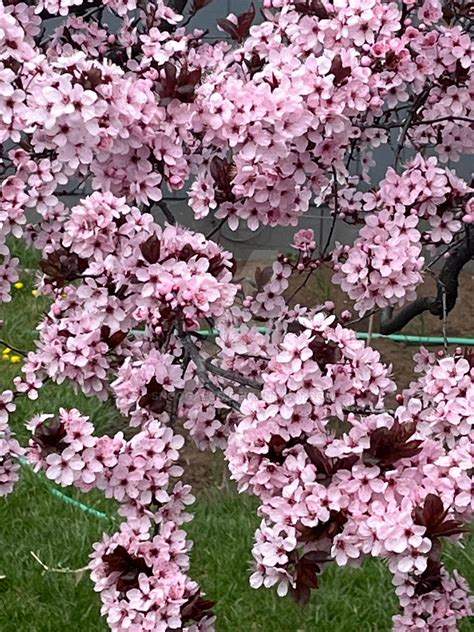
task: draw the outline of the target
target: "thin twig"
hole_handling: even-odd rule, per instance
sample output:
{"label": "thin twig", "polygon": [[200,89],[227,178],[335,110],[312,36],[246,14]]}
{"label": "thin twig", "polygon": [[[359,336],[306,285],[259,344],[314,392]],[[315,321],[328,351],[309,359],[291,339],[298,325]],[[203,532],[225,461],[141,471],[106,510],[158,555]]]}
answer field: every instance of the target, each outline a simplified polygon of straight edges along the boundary
{"label": "thin twig", "polygon": [[25,357],[27,356],[27,352],[18,349],[5,341],[1,339],[0,340],[0,345],[10,349],[17,354],[22,356]]}
{"label": "thin twig", "polygon": [[447,248],[441,252],[426,266],[425,267],[423,271],[427,272],[431,271],[431,268],[441,259],[448,253],[460,244],[463,240],[463,238],[461,238],[452,242],[451,242]]}
{"label": "thin twig", "polygon": [[303,281],[292,293],[288,298],[286,302],[287,302],[288,305],[291,301],[299,292],[306,284],[311,276],[315,270],[315,269],[311,268],[307,273]]}
{"label": "thin twig", "polygon": [[409,128],[412,123],[413,119],[416,114],[419,107],[422,106],[430,92],[431,86],[429,86],[420,93],[414,101],[413,105],[406,118],[403,125],[395,153],[394,165],[395,169],[397,169],[402,150],[403,150],[406,138]]}
{"label": "thin twig", "polygon": [[261,389],[263,386],[263,382],[249,378],[239,373],[235,373],[229,370],[224,369],[220,367],[213,365],[210,358],[204,361],[206,368],[211,372],[230,381],[233,381],[240,384],[244,386],[248,386],[255,389]]}
{"label": "thin twig", "polygon": [[373,333],[374,325],[374,314],[371,314],[369,318],[368,329],[367,344],[370,345],[371,343]]}
{"label": "thin twig", "polygon": [[332,239],[336,224],[337,218],[339,213],[338,190],[337,177],[337,173],[333,165],[332,169],[334,181],[333,185],[334,203],[334,208],[331,227],[323,250],[320,258],[324,258],[329,247]]}
{"label": "thin twig", "polygon": [[204,387],[215,395],[218,399],[235,411],[240,411],[241,404],[228,395],[224,392],[212,382],[208,374],[205,362],[191,338],[184,332],[180,323],[177,323],[178,334],[183,344],[185,350],[195,364],[197,374]]}
{"label": "thin twig", "polygon": [[376,314],[380,311],[380,308],[377,308],[364,315],[360,317],[359,317],[348,322],[345,326],[348,326],[360,323],[361,321],[366,319],[367,318],[371,317]]}
{"label": "thin twig", "polygon": [[[411,126],[434,125],[443,122],[453,122],[457,121],[466,122],[471,124],[474,123],[474,119],[468,117],[448,116],[450,115],[433,119],[414,121],[410,121]],[[364,125],[358,125],[359,129],[363,130],[370,129],[379,129],[388,130],[402,127],[407,123],[406,122],[382,123],[368,123]]]}
{"label": "thin twig", "polygon": [[66,574],[72,574],[81,573],[89,570],[89,567],[87,566],[76,569],[64,568],[58,567],[60,568],[54,568],[48,567],[33,551],[29,551],[31,555],[35,560],[44,570],[43,573],[48,572]]}
{"label": "thin twig", "polygon": [[168,222],[171,225],[176,226],[176,220],[169,207],[162,199],[161,201],[157,203],[157,205],[160,209]]}
{"label": "thin twig", "polygon": [[441,288],[442,300],[442,331],[444,348],[446,349],[448,348],[447,327],[447,310],[446,289],[445,285],[442,281],[438,281]]}
{"label": "thin twig", "polygon": [[211,230],[207,235],[206,233],[206,239],[209,239],[215,235],[223,226],[226,223],[227,219],[228,218],[223,218],[218,224],[218,225]]}

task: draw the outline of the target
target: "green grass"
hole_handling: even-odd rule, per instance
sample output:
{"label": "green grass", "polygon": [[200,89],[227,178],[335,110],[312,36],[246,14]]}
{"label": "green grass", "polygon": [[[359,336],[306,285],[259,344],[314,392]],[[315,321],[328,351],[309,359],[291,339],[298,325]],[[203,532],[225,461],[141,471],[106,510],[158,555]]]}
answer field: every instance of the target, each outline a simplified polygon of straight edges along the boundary
{"label": "green grass", "polygon": [[[322,632],[389,632],[391,617],[396,611],[396,602],[391,588],[389,574],[380,562],[369,560],[361,570],[330,568],[323,575],[321,588],[314,593],[309,606],[302,610],[289,599],[279,599],[272,590],[252,590],[248,584],[250,551],[254,530],[258,523],[254,500],[227,492],[222,496],[207,492],[195,505],[195,519],[189,526],[189,533],[195,544],[192,557],[194,577],[200,581],[207,594],[217,602],[218,630],[224,632],[246,631],[265,632],[308,632],[315,630]],[[15,493],[0,502],[0,531],[1,535],[0,574],[6,577],[0,581],[0,631],[5,632],[93,632],[107,629],[99,614],[99,601],[86,574],[59,574],[44,571],[31,555],[32,550],[49,567],[82,568],[87,562],[92,543],[100,539],[103,532],[114,530],[113,522],[102,521],[62,502],[51,494],[49,484],[26,469]],[[458,551],[446,554],[447,564],[472,577],[472,563],[469,559],[474,551],[472,543],[464,554]],[[107,511],[109,507],[96,496],[85,500],[95,507]],[[466,632],[471,629],[466,621],[461,629]]]}
{"label": "green grass", "polygon": [[[289,599],[279,599],[273,590],[252,590],[248,584],[253,535],[258,523],[255,500],[240,496],[229,490],[218,494],[216,490],[200,494],[194,508],[196,518],[187,528],[195,544],[192,555],[193,577],[199,581],[208,595],[217,602],[218,631],[225,632],[388,632],[391,627],[391,617],[396,611],[396,601],[390,583],[389,573],[381,562],[369,560],[361,570],[330,568],[323,575],[320,589],[315,592],[308,607],[301,609]],[[64,502],[51,493],[52,486],[43,476],[34,474],[26,465],[22,471],[22,478],[14,493],[0,503],[0,632],[92,632],[108,630],[99,614],[100,602],[86,573],[62,574],[44,571],[30,553],[34,552],[49,567],[80,568],[86,565],[93,543],[101,538],[103,533],[114,529],[114,520],[102,520]],[[74,393],[70,387],[47,385],[36,403],[21,398],[14,420],[16,431],[23,442],[28,438],[23,423],[37,412],[55,412],[59,406],[76,407],[92,416],[103,432],[122,423],[112,408]],[[20,348],[34,348],[33,324],[47,305],[44,299],[33,299],[31,295],[31,278],[25,277],[25,288],[15,291],[14,301],[2,309],[0,316],[6,323],[1,335]],[[474,572],[472,563],[474,544],[471,538],[464,551],[449,547],[445,554],[447,566],[458,570],[473,582]],[[67,494],[113,516],[115,507],[97,492],[85,496],[74,490],[65,490]],[[0,360],[0,389],[5,388],[19,371],[18,366]],[[468,621],[460,628],[465,632],[473,628]]]}

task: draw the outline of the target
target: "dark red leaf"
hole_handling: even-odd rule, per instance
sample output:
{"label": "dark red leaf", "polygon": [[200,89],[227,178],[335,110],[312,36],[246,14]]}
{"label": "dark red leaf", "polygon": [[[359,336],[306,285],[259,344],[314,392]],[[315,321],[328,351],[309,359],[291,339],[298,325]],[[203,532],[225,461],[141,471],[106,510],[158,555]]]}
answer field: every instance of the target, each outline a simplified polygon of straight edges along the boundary
{"label": "dark red leaf", "polygon": [[216,185],[216,192],[215,196],[217,202],[221,203],[225,201],[233,201],[234,199],[231,182],[232,178],[231,171],[232,173],[232,164],[225,159],[217,156],[214,156],[209,165],[211,175]]}
{"label": "dark red leaf", "polygon": [[423,595],[433,591],[441,586],[441,566],[440,562],[428,559],[427,567],[423,573],[419,577],[415,589],[415,594],[419,595]]}
{"label": "dark red leaf", "polygon": [[193,0],[192,11],[193,13],[197,13],[200,10],[204,8],[208,5],[209,5],[212,0]]}
{"label": "dark red leaf", "polygon": [[34,431],[32,438],[33,442],[37,444],[45,454],[60,453],[67,446],[63,440],[67,433],[65,428],[59,418],[55,417],[37,425]]}
{"label": "dark red leaf", "polygon": [[71,281],[76,279],[81,276],[88,266],[88,262],[77,255],[68,251],[67,249],[63,248],[48,255],[47,259],[41,261],[40,268],[47,277],[58,285],[63,285],[65,281]]}
{"label": "dark red leaf", "polygon": [[331,561],[332,558],[329,556],[327,551],[321,550],[315,550],[307,553],[300,559],[312,563],[320,564]]}
{"label": "dark red leaf", "polygon": [[229,164],[225,159],[215,156],[210,163],[210,173],[215,182],[220,188],[224,188],[228,183],[228,170]]}
{"label": "dark red leaf", "polygon": [[438,527],[430,531],[430,536],[434,538],[439,537],[448,537],[465,533],[469,533],[469,529],[459,520],[452,519],[445,521]]}
{"label": "dark red leaf", "polygon": [[212,614],[212,609],[215,605],[216,602],[203,598],[198,591],[197,593],[190,597],[186,603],[181,607],[181,614],[183,622],[192,621],[200,621],[204,616],[208,616]]}
{"label": "dark red leaf", "polygon": [[331,341],[326,341],[323,337],[318,334],[316,334],[309,345],[310,350],[312,351],[314,360],[315,360],[323,371],[327,364],[335,364],[341,360],[342,356],[342,352],[338,345]]}
{"label": "dark red leaf", "polygon": [[460,520],[453,518],[446,519],[449,509],[445,509],[442,501],[440,497],[434,494],[428,494],[425,499],[423,508],[419,507],[415,508],[413,512],[413,516],[415,523],[426,527],[426,536],[434,540],[440,537],[448,537],[468,532],[468,530]]}
{"label": "dark red leaf", "polygon": [[318,472],[330,476],[332,470],[330,460],[319,449],[312,445],[308,444],[304,446],[306,453],[311,462],[316,468]]}
{"label": "dark red leaf", "polygon": [[192,70],[185,73],[186,80],[188,84],[195,86],[200,82],[202,75],[202,70],[199,68]]}
{"label": "dark red leaf", "polygon": [[335,463],[333,468],[333,472],[341,470],[348,470],[350,471],[353,466],[359,459],[359,455],[351,455],[340,459],[337,459]]}
{"label": "dark red leaf", "polygon": [[220,254],[217,254],[209,259],[209,273],[214,276],[218,276],[225,268],[224,261]]}
{"label": "dark red leaf", "polygon": [[139,585],[138,580],[140,574],[143,573],[148,576],[152,576],[152,569],[148,566],[143,558],[135,557],[131,556],[127,550],[123,546],[119,545],[110,553],[103,556],[103,560],[106,572],[110,574],[115,572],[119,574],[116,585],[119,592],[125,593],[132,588],[138,588]]}
{"label": "dark red leaf", "polygon": [[319,584],[317,573],[320,570],[318,565],[311,563],[305,563],[302,560],[298,566],[298,572],[297,581],[311,588],[317,588]]}
{"label": "dark red leaf", "polygon": [[325,19],[329,18],[329,15],[321,0],[301,0],[295,4],[295,9],[300,13],[307,15],[312,15],[317,17],[321,19]]}
{"label": "dark red leaf", "polygon": [[86,90],[93,90],[100,85],[103,81],[102,73],[99,68],[91,68],[90,70],[83,72],[80,81],[83,86]]}
{"label": "dark red leaf", "polygon": [[311,591],[309,587],[301,583],[296,582],[296,588],[290,588],[290,594],[293,598],[300,606],[304,607],[308,602],[310,598]]}
{"label": "dark red leaf", "polygon": [[404,458],[411,458],[420,452],[422,448],[422,441],[418,440],[409,440],[416,430],[416,423],[408,423],[400,424],[396,421],[391,428],[379,428],[372,432],[370,439],[370,448],[363,453],[363,460],[366,465],[377,465],[384,470],[392,468],[398,461]]}
{"label": "dark red leaf", "polygon": [[338,53],[333,59],[331,67],[328,74],[334,74],[334,81],[335,85],[341,85],[346,82],[347,78],[351,75],[351,68],[346,67],[342,65],[342,61],[341,57]]}
{"label": "dark red leaf", "polygon": [[238,28],[240,40],[243,40],[248,34],[253,22],[255,18],[256,12],[255,5],[252,3],[248,11],[238,16]]}
{"label": "dark red leaf", "polygon": [[425,499],[424,503],[423,512],[423,516],[425,525],[428,525],[432,523],[437,524],[442,522],[445,516],[444,506],[440,497],[434,494],[428,494]]}
{"label": "dark red leaf", "polygon": [[138,402],[139,406],[148,410],[155,414],[160,414],[166,410],[167,400],[165,392],[162,386],[157,382],[156,378],[153,377],[147,385],[145,395],[142,396]]}
{"label": "dark red leaf", "polygon": [[278,435],[273,435],[270,440],[268,449],[267,458],[274,463],[282,464],[284,460],[283,452],[287,445],[287,441]]}
{"label": "dark red leaf", "polygon": [[240,42],[247,37],[251,26],[255,18],[256,12],[254,4],[252,3],[249,10],[237,16],[237,24],[234,23],[226,18],[222,18],[217,21],[218,25],[226,32],[228,33],[233,40]]}
{"label": "dark red leaf", "polygon": [[122,343],[126,338],[128,334],[128,332],[124,332],[119,330],[110,336],[107,341],[108,346],[112,349],[113,349]]}
{"label": "dark red leaf", "polygon": [[239,33],[238,26],[233,23],[226,18],[221,18],[217,20],[217,22],[221,29],[228,33],[233,40],[239,41]]}
{"label": "dark red leaf", "polygon": [[141,252],[146,261],[151,264],[157,263],[159,261],[161,249],[161,243],[157,236],[154,234],[145,241],[145,242],[141,244],[140,249]]}

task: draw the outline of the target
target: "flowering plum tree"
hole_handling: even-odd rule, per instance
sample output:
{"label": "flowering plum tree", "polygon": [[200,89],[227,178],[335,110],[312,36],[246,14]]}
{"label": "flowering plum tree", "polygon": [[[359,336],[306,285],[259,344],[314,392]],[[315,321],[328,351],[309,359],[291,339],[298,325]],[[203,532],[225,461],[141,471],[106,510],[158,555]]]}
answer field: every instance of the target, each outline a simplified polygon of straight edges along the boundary
{"label": "flowering plum tree", "polygon": [[[19,456],[59,485],[98,490],[119,503],[120,529],[94,546],[90,570],[111,630],[179,630],[194,632],[214,629],[213,605],[188,575],[190,546],[184,529],[194,497],[181,479],[180,451],[186,439],[202,449],[223,450],[239,490],[259,497],[261,524],[255,535],[252,587],[273,587],[305,604],[328,564],[358,566],[369,556],[386,559],[402,609],[394,618],[395,631],[453,631],[472,608],[466,580],[444,568],[441,555],[446,539],[460,541],[472,516],[474,361],[460,349],[435,354],[422,349],[415,356],[416,381],[400,393],[378,352],[356,338],[350,312],[338,313],[333,304],[296,306],[287,289],[325,268],[353,302],[357,317],[380,312],[381,333],[395,332],[424,310],[445,319],[457,300],[459,272],[474,254],[472,189],[451,166],[472,149],[472,4],[457,0],[265,0],[261,12],[243,2],[242,13],[218,20],[228,40],[212,42],[191,20],[210,0],[3,0],[0,7],[0,140],[2,144],[0,207],[0,301],[9,301],[11,285],[19,279],[19,261],[10,254],[11,239],[20,239],[43,253],[37,291],[51,299],[49,311],[39,323],[37,348],[29,352],[13,387],[0,395],[0,495],[10,494],[19,475]],[[296,227],[311,203],[331,209],[332,227],[326,244],[318,248],[313,230],[297,230],[293,242],[296,257],[280,256],[251,289],[235,278],[233,256],[211,238],[177,223],[163,197],[185,189],[192,219],[211,217],[235,230],[239,224]],[[19,446],[9,424],[18,395],[34,399],[45,382],[70,383],[87,395],[114,404],[129,428],[112,436],[98,434],[93,421],[74,409],[31,418],[29,446]],[[437,296],[417,298],[417,290],[436,262],[441,261]],[[354,243],[333,245],[334,226],[344,222],[360,228]],[[382,179],[376,182],[373,169],[380,146],[392,159]],[[214,333],[206,342],[202,326]]]}

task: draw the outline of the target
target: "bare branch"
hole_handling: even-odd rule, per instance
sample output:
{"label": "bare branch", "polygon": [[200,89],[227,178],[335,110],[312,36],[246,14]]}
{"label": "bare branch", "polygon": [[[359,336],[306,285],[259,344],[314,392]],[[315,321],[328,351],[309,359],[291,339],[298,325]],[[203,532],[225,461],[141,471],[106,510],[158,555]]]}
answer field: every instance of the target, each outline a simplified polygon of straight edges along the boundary
{"label": "bare branch", "polygon": [[43,574],[47,572],[66,574],[70,574],[83,573],[89,570],[89,567],[87,566],[75,569],[65,568],[60,567],[56,568],[52,568],[48,566],[41,560],[37,554],[32,551],[29,552],[33,558],[43,569]]}
{"label": "bare branch", "polygon": [[0,339],[0,346],[4,346],[7,350],[8,348],[15,353],[23,357],[27,357],[27,352],[19,349],[13,346],[9,343],[5,341]]}
{"label": "bare branch", "polygon": [[180,14],[182,14],[186,6],[188,0],[168,0],[168,5],[171,9]]}
{"label": "bare branch", "polygon": [[382,312],[380,327],[380,334],[388,335],[401,330],[414,318],[425,311],[429,311],[430,313],[443,319],[454,308],[458,295],[459,275],[464,266],[474,257],[474,227],[468,226],[463,240],[450,254],[444,265],[437,282],[438,290],[436,297],[421,297],[400,310],[397,315],[393,316],[393,308],[385,308]]}
{"label": "bare branch", "polygon": [[156,204],[159,207],[168,223],[173,226],[176,226],[176,220],[169,207],[166,202],[162,200]]}
{"label": "bare branch", "polygon": [[397,168],[405,142],[407,134],[411,124],[419,109],[425,102],[430,92],[431,86],[427,86],[415,99],[413,105],[404,122],[398,141],[397,147],[395,153],[394,166]]}
{"label": "bare branch", "polygon": [[323,260],[329,247],[333,236],[336,224],[337,219],[339,214],[339,203],[338,192],[337,173],[333,165],[332,169],[333,177],[334,183],[333,181],[334,208],[331,227],[327,238],[326,243],[321,254],[321,257]]}
{"label": "bare branch", "polygon": [[211,372],[230,381],[233,381],[240,384],[244,386],[248,386],[255,389],[261,389],[263,386],[263,382],[249,378],[239,373],[224,369],[220,367],[213,365],[210,358],[204,361],[206,368]]}
{"label": "bare branch", "polygon": [[197,374],[204,387],[215,395],[221,401],[235,411],[240,411],[240,403],[236,400],[235,400],[224,392],[212,382],[208,374],[208,371],[205,360],[201,356],[198,349],[191,338],[184,332],[180,323],[178,323],[177,326],[179,336],[186,352],[194,363],[196,367]]}

